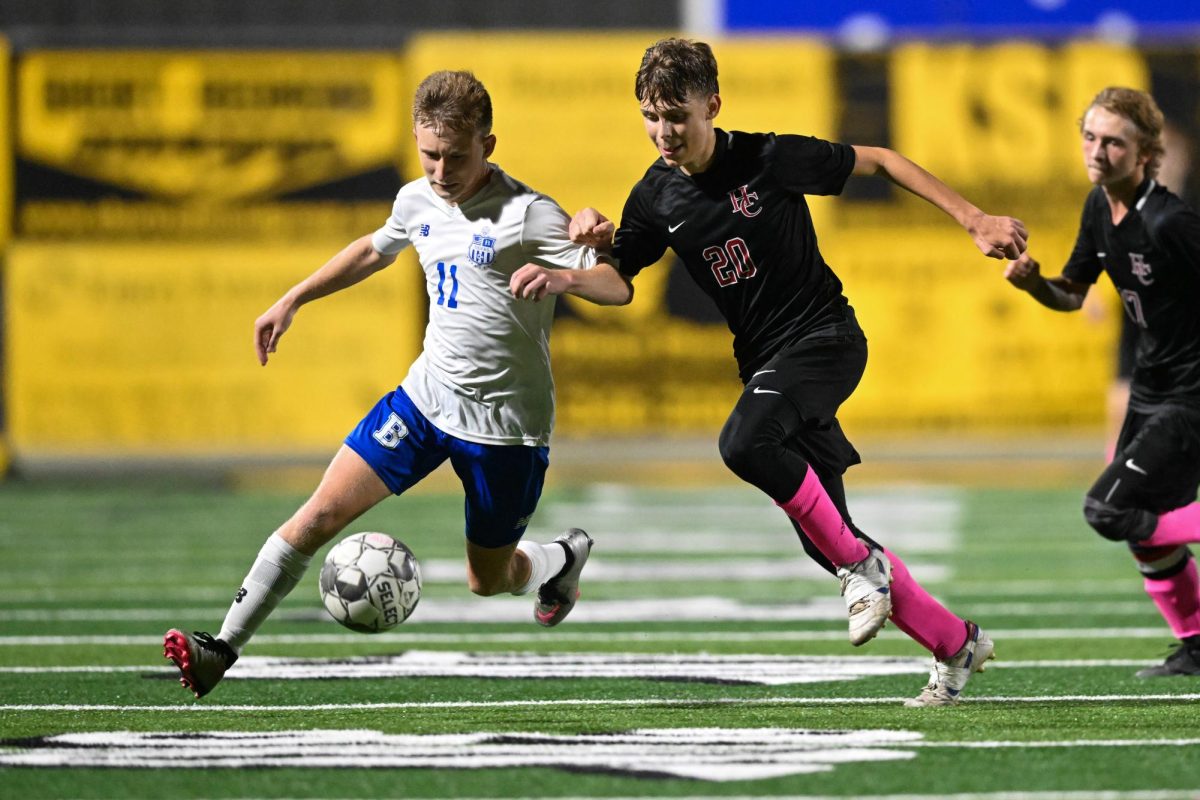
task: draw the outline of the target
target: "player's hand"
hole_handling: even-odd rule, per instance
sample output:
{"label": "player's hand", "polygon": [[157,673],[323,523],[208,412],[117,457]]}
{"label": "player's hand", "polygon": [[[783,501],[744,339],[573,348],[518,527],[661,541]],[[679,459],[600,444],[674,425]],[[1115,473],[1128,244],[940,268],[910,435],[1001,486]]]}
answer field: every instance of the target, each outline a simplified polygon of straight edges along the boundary
{"label": "player's hand", "polygon": [[515,298],[537,302],[549,295],[559,295],[564,293],[569,285],[569,276],[566,270],[555,270],[531,263],[523,266],[514,272],[510,279],[510,291]]}
{"label": "player's hand", "polygon": [[270,353],[276,352],[278,341],[290,326],[297,309],[291,302],[284,298],[278,301],[255,321],[255,332],[254,336],[256,353],[261,365],[266,365]]}
{"label": "player's hand", "polygon": [[981,214],[967,229],[980,251],[990,257],[998,259],[1016,259],[1026,250],[1028,234],[1024,225],[1020,220],[1010,217]]}
{"label": "player's hand", "polygon": [[569,225],[569,233],[571,242],[607,251],[611,249],[615,226],[596,209],[588,207],[576,212]]}
{"label": "player's hand", "polygon": [[1004,276],[1013,286],[1028,292],[1033,291],[1043,280],[1040,273],[1040,264],[1026,252],[1015,260],[1010,262],[1005,269]]}

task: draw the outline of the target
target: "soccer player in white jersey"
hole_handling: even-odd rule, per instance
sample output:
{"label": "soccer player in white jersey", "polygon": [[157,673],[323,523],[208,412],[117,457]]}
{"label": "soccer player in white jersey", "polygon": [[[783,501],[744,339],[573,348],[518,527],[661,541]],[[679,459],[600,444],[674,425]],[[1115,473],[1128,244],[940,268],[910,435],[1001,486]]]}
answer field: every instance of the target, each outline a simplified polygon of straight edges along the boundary
{"label": "soccer player in white jersey", "polygon": [[164,653],[180,670],[182,683],[200,698],[213,689],[269,614],[297,584],[314,554],[353,520],[388,496],[405,492],[449,458],[465,489],[467,577],[470,590],[480,595],[537,593],[534,617],[541,626],[555,626],[570,612],[578,595],[579,577],[593,542],[585,532],[573,528],[546,545],[521,540],[542,490],[554,409],[549,344],[554,302],[541,302],[550,287],[603,305],[629,302],[629,286],[593,249],[570,242],[567,215],[553,200],[516,181],[488,160],[495,148],[490,96],[472,73],[442,71],[428,76],[416,90],[413,108],[415,144],[425,176],[400,188],[388,221],[378,230],[353,242],[307,278],[292,288],[255,322],[255,348],[264,366],[302,305],[362,281],[392,263],[400,251],[413,245],[423,267],[429,299],[429,318],[423,349],[399,387],[382,398],[344,441],[312,496],[267,540],[241,586],[217,636],[171,630],[164,636]]}

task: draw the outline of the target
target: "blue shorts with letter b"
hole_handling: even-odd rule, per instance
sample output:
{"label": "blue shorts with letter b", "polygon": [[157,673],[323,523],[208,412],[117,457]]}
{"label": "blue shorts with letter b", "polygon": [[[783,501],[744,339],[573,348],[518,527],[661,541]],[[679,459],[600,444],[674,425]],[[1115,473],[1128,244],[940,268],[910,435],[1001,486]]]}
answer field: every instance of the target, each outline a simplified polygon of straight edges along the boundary
{"label": "blue shorts with letter b", "polygon": [[345,443],[366,461],[394,494],[400,494],[418,483],[448,458],[465,489],[466,538],[474,544],[485,547],[501,547],[520,540],[539,500],[548,463],[548,448],[522,445],[493,445],[470,442],[450,435],[435,427],[414,405],[403,389],[399,388],[383,397],[346,438]]}

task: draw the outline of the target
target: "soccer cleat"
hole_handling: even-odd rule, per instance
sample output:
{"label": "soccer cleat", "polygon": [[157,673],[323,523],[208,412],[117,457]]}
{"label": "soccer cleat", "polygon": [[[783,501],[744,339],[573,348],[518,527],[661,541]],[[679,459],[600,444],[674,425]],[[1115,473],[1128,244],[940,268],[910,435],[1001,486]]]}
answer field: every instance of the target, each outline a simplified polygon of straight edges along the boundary
{"label": "soccer cleat", "polygon": [[555,577],[542,584],[538,590],[534,610],[534,616],[537,623],[545,627],[555,626],[570,613],[580,593],[578,587],[580,574],[589,556],[593,541],[583,530],[574,528],[558,536],[554,541],[561,544],[567,550],[567,558],[565,566]]}
{"label": "soccer cleat", "polygon": [[847,605],[849,620],[849,638],[852,645],[859,646],[873,638],[884,625],[892,609],[890,590],[891,576],[891,564],[881,548],[871,547],[868,556],[859,562],[838,568],[837,575],[841,581],[841,593]]}
{"label": "soccer cleat", "polygon": [[946,660],[934,659],[929,681],[918,696],[905,701],[904,706],[911,707],[952,706],[960,701],[960,693],[973,673],[985,671],[986,662],[994,657],[994,642],[974,623],[967,620],[968,632],[967,641],[958,653]]}
{"label": "soccer cleat", "polygon": [[1136,673],[1136,677],[1143,678],[1186,676],[1200,676],[1200,636],[1194,636],[1181,641],[1170,655],[1165,659],[1164,663],[1143,669]]}
{"label": "soccer cleat", "polygon": [[164,656],[173,662],[180,672],[180,684],[193,691],[198,700],[212,690],[238,658],[237,654],[223,641],[205,632],[195,632],[190,636],[177,629],[171,629],[164,635]]}

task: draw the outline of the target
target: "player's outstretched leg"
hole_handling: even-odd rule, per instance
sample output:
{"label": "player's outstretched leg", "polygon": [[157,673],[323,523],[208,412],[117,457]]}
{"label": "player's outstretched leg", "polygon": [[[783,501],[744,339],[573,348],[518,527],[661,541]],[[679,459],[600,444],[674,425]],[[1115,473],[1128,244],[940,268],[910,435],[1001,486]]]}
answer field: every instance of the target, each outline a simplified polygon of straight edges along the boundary
{"label": "player's outstretched leg", "polygon": [[904,701],[907,707],[951,706],[959,702],[961,692],[973,673],[984,671],[986,662],[994,657],[994,643],[974,622],[967,621],[968,633],[966,642],[958,652],[949,658],[941,660],[934,658],[929,682],[917,697]]}
{"label": "player's outstretched leg", "polygon": [[191,636],[176,629],[171,629],[164,635],[164,656],[173,662],[180,672],[180,683],[192,691],[198,699],[209,693],[224,676],[239,656],[223,641],[205,632],[195,632]]}
{"label": "player's outstretched leg", "polygon": [[887,555],[879,547],[871,547],[868,556],[857,563],[837,568],[837,575],[841,582],[841,593],[847,605],[849,624],[849,639],[852,645],[859,646],[872,639],[882,629],[892,609],[891,587],[891,565]]}
{"label": "player's outstretched leg", "polygon": [[534,611],[534,616],[537,623],[545,627],[551,627],[560,623],[572,610],[579,595],[579,580],[582,570],[588,559],[593,542],[590,536],[581,529],[573,528],[555,538],[554,542],[559,544],[566,550],[566,561],[562,569],[538,588]]}

